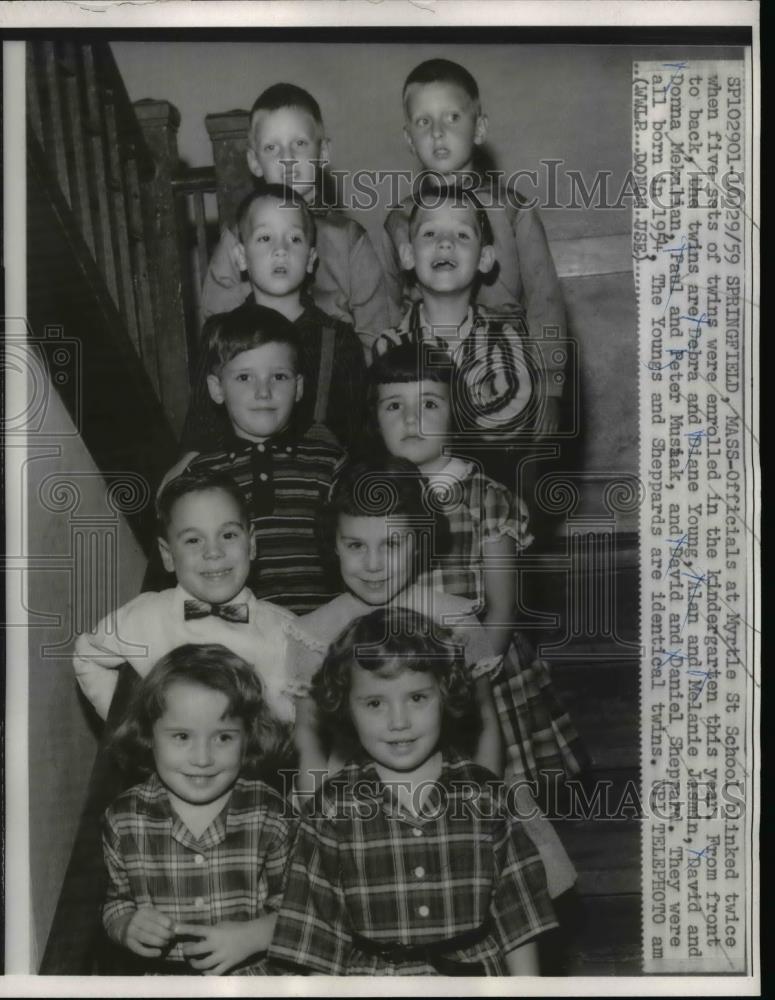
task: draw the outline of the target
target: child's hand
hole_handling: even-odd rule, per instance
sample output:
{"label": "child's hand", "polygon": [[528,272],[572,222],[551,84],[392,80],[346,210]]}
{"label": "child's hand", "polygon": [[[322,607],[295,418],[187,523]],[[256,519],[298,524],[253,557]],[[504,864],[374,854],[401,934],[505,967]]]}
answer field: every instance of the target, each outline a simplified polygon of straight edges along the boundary
{"label": "child's hand", "polygon": [[261,949],[261,943],[257,938],[254,921],[244,922],[225,921],[213,926],[177,924],[175,930],[177,935],[194,937],[199,940],[182,943],[182,948],[187,961],[195,970],[212,975],[222,975],[241,963]]}
{"label": "child's hand", "polygon": [[116,927],[114,933],[115,939],[121,944],[138,955],[152,958],[160,956],[163,950],[174,938],[174,922],[170,917],[151,906],[142,906],[124,918]]}

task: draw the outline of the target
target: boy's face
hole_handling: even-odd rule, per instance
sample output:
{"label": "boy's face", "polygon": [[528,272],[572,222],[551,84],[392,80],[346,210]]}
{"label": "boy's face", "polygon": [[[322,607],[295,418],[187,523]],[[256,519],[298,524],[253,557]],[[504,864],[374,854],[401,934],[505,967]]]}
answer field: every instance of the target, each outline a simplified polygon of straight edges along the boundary
{"label": "boy's face", "polygon": [[173,506],[166,538],[159,538],[158,542],[165,570],[175,573],[179,584],[194,597],[211,604],[227,603],[242,590],[248,577],[251,561],[255,556],[255,539],[235,499],[223,490],[216,488],[184,494]]}
{"label": "boy's face", "polygon": [[412,224],[411,243],[402,244],[399,250],[402,266],[407,270],[414,269],[419,286],[440,294],[462,292],[472,288],[478,272],[487,273],[494,265],[494,250],[492,246],[483,246],[476,213],[472,207],[447,201],[435,208],[419,208]]}
{"label": "boy's face", "polygon": [[436,752],[441,733],[443,712],[442,694],[437,680],[432,674],[405,668],[394,676],[385,677],[354,664],[351,668],[351,684],[349,702],[350,714],[362,747],[376,763],[393,771],[408,772],[416,770]]}
{"label": "boy's face", "polygon": [[301,288],[307,274],[312,272],[316,258],[316,252],[305,229],[301,209],[292,205],[284,205],[272,196],[253,202],[241,227],[240,240],[236,248],[237,262],[240,269],[248,272],[251,285],[263,304],[271,305],[272,298],[284,298],[297,292]]}
{"label": "boy's face", "polygon": [[455,84],[443,82],[410,84],[405,96],[405,118],[404,133],[410,147],[425,168],[448,176],[454,173],[472,170],[474,147],[484,141],[487,129],[487,120],[477,105],[462,88]]}
{"label": "boy's face", "polygon": [[335,546],[340,566],[340,572],[345,586],[357,597],[369,605],[380,606],[387,603],[411,582],[414,574],[414,533],[410,525],[402,518],[371,517],[340,514],[338,523]]}
{"label": "boy's face", "polygon": [[314,200],[316,173],[320,162],[329,160],[329,142],[323,137],[321,127],[310,113],[301,108],[290,106],[271,111],[259,111],[254,114],[251,124],[247,157],[249,168],[255,176],[265,178],[268,183],[289,184],[308,201]]}
{"label": "boy's face", "polygon": [[224,405],[235,433],[239,438],[261,443],[282,432],[289,425],[295,405],[301,399],[303,392],[303,377],[297,373],[295,352],[288,343],[269,342],[237,355],[223,366],[219,375],[213,374],[208,375],[208,389],[214,402]]}
{"label": "boy's face", "polygon": [[188,681],[174,681],[165,691],[165,712],[153,725],[153,754],[158,775],[173,799],[189,805],[205,806],[226,795],[238,779],[243,762],[246,739],[245,726],[242,720],[228,716],[228,698],[224,693]]}
{"label": "boy's face", "polygon": [[426,473],[436,471],[446,465],[448,459],[442,453],[450,431],[451,415],[449,388],[446,384],[426,380],[421,382],[383,384],[377,387],[377,422],[382,439],[390,455],[408,459]]}

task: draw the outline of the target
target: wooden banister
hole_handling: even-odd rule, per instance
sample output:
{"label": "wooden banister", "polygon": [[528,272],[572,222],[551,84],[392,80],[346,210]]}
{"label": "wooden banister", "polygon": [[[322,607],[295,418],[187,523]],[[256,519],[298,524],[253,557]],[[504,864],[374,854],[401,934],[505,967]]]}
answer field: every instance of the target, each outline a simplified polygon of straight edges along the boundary
{"label": "wooden banister", "polygon": [[65,41],[30,42],[27,46],[27,106],[30,133],[43,151],[44,167],[73,217],[67,220],[68,229],[77,228],[84,242],[84,253],[95,262],[107,293],[120,314],[121,323],[143,365],[174,433],[180,433],[188,402],[188,343],[182,294],[183,276],[178,230],[178,211],[171,181],[178,171],[176,136],[179,119],[177,111],[166,101],[141,102],[137,109],[132,106],[108,44]]}
{"label": "wooden banister", "polygon": [[250,114],[242,109],[229,112],[207,115],[205,119],[205,124],[212,143],[214,168],[217,187],[218,209],[221,225],[228,226],[233,224],[239,204],[252,188],[253,180],[247,164],[246,153],[248,147],[247,134]]}
{"label": "wooden banister", "polygon": [[156,329],[156,357],[162,401],[177,434],[182,429],[189,398],[188,349],[183,298],[183,271],[181,257],[179,214],[172,187],[172,181],[178,169],[177,135],[180,119],[177,109],[167,101],[144,100],[134,104],[134,111],[145,142],[154,160],[155,168],[153,175],[144,185],[147,197],[142,199],[142,207],[148,241],[148,256],[151,263],[150,282]]}

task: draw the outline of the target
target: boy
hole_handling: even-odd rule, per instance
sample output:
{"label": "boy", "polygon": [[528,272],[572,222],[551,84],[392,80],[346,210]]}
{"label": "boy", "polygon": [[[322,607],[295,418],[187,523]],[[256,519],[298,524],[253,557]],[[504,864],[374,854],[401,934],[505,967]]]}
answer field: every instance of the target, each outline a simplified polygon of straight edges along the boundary
{"label": "boy", "polygon": [[334,595],[325,581],[315,534],[316,516],[346,456],[327,428],[316,424],[306,429],[298,422],[298,405],[304,394],[304,380],[299,367],[300,348],[297,330],[280,312],[249,302],[244,307],[213,318],[209,329],[207,388],[213,401],[225,410],[230,427],[223,448],[196,456],[189,464],[189,471],[229,471],[246,498],[257,541],[257,555],[247,582],[258,598],[274,602],[298,614],[312,611]]}
{"label": "boy", "polygon": [[[397,305],[390,304],[382,267],[363,227],[339,211],[317,206],[322,179],[322,163],[328,160],[331,142],[325,137],[321,111],[317,102],[306,90],[291,84],[277,83],[259,95],[251,110],[248,140],[247,161],[251,174],[274,184],[289,183],[316,213],[318,265],[311,291],[314,301],[326,314],[354,325],[367,352],[375,336],[397,320]],[[242,263],[236,250],[237,235],[226,228],[213,255],[203,286],[202,307],[204,317],[238,307],[250,291],[248,283],[242,280]]]}
{"label": "boy", "polygon": [[[306,279],[312,272],[318,259],[315,222],[305,201],[290,188],[260,180],[254,193],[243,201],[237,217],[237,241],[234,246],[235,259],[249,278],[249,297],[237,308],[250,310],[251,302],[275,310],[296,326],[299,335],[301,368],[305,375],[305,390],[295,418],[298,428],[304,428],[313,422],[325,423],[345,447],[352,450],[361,435],[365,366],[361,344],[351,326],[327,316],[303,293]],[[194,383],[193,394],[183,434],[183,450],[208,451],[220,449],[228,435],[228,422],[213,407],[207,388],[208,368],[205,348]]]}
{"label": "boy", "polygon": [[[487,116],[482,112],[476,80],[462,66],[444,59],[432,59],[417,66],[408,76],[403,88],[404,136],[423,168],[443,177],[447,183],[464,180],[486,207],[494,238],[494,256],[499,266],[490,283],[483,281],[477,291],[477,302],[501,313],[525,308],[530,335],[541,343],[542,365],[545,372],[544,403],[538,432],[553,433],[558,427],[562,374],[541,336],[544,329],[556,329],[560,337],[565,335],[565,314],[559,284],[542,224],[536,210],[527,208],[516,191],[507,188],[496,178],[475,174],[477,148],[484,143],[487,133]],[[388,262],[388,276],[394,292],[400,281],[400,246],[407,242],[411,197],[386,217],[385,257]]]}
{"label": "boy", "polygon": [[168,483],[158,499],[159,531],[158,546],[166,570],[176,573],[177,587],[159,592],[145,592],[106,617],[92,633],[77,637],[73,668],[82,691],[102,718],[106,720],[118,679],[118,667],[127,660],[139,676],[146,676],[155,663],[178,645],[220,643],[250,663],[261,678],[267,704],[274,717],[285,723],[293,718],[293,704],[284,692],[290,613],[255,598],[245,585],[257,547],[245,501],[235,481],[221,471],[184,475]]}
{"label": "boy", "polygon": [[399,249],[401,263],[406,271],[414,271],[422,300],[411,306],[399,327],[388,331],[374,343],[375,358],[398,345],[423,341],[427,343],[419,363],[430,366],[452,364],[451,398],[456,427],[463,434],[466,451],[475,451],[493,477],[509,485],[514,472],[499,468],[504,449],[491,446],[514,444],[518,434],[525,429],[537,402],[535,367],[524,350],[525,328],[519,315],[503,318],[472,302],[479,280],[492,269],[495,259],[492,232],[487,214],[468,190],[435,186],[431,192],[421,190],[409,216],[407,240]]}

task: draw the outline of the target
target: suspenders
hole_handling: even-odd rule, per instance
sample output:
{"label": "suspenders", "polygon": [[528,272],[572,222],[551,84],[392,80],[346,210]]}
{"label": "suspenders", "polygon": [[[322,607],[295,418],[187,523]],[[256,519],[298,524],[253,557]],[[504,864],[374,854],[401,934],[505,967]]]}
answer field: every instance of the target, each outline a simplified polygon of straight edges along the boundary
{"label": "suspenders", "polygon": [[335,337],[335,329],[324,324],[321,335],[321,349],[316,398],[314,413],[314,420],[316,424],[325,423],[328,409],[328,403],[330,392],[334,361]]}

